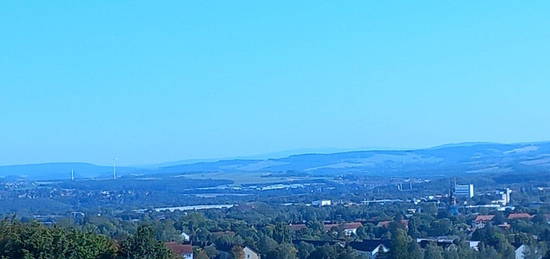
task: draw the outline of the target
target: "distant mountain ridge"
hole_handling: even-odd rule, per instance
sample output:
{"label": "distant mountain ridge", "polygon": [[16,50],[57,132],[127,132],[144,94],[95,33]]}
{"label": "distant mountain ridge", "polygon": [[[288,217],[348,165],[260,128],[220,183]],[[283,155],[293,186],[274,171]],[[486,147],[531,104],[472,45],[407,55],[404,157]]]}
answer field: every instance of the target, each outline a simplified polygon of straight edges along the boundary
{"label": "distant mountain ridge", "polygon": [[228,160],[162,167],[160,171],[168,173],[183,173],[207,171],[224,172],[248,172],[252,171],[277,172],[295,171],[310,174],[349,174],[357,173],[377,175],[452,175],[468,173],[503,173],[525,171],[545,171],[550,170],[550,142],[544,142],[509,144],[488,143],[481,142],[477,143],[470,143],[452,144],[423,149],[355,151],[326,154],[301,154],[278,159],[242,160]]}
{"label": "distant mountain ridge", "polygon": [[[137,174],[182,174],[202,172],[219,172],[234,173],[257,172],[274,174],[292,172],[313,175],[327,175],[358,174],[390,176],[448,175],[483,173],[544,172],[550,172],[550,142],[540,142],[509,144],[487,143],[467,143],[451,144],[422,149],[400,150],[382,150],[354,151],[324,154],[302,154],[270,159],[234,159],[214,161],[205,161],[194,163],[168,163],[154,167],[122,167],[116,169],[120,175]],[[24,176],[37,179],[68,179],[72,169],[80,177],[109,177],[112,173],[112,166],[101,166],[85,163],[49,163],[41,164],[6,166],[0,166],[0,176]]]}

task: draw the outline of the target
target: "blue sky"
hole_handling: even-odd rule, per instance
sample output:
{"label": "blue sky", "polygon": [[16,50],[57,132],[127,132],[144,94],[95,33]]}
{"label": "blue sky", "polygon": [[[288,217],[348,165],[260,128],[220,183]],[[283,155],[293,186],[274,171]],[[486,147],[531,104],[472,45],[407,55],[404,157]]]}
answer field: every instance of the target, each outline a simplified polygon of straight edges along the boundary
{"label": "blue sky", "polygon": [[423,147],[454,142],[478,141],[515,142],[550,140],[550,18],[550,2],[546,1],[298,1],[135,1],[3,1],[0,5],[0,112],[0,164],[70,161],[110,163],[115,155],[122,164],[142,164],[186,159],[228,157],[306,148]]}

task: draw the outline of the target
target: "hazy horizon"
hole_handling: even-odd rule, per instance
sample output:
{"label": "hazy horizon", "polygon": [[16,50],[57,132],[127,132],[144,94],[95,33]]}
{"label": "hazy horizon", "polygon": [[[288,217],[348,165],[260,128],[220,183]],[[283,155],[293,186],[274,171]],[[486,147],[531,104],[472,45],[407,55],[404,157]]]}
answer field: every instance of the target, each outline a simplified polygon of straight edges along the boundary
{"label": "hazy horizon", "polygon": [[[162,161],[158,161],[150,163],[140,164],[121,164],[118,158],[115,159],[118,166],[131,167],[169,166],[174,165],[190,164],[202,162],[209,162],[239,159],[274,159],[283,158],[295,155],[314,154],[328,154],[359,151],[382,151],[389,150],[393,151],[402,150],[420,150],[448,146],[474,144],[514,144],[525,144],[546,143],[550,141],[544,140],[540,141],[516,142],[499,143],[495,142],[474,141],[451,143],[444,143],[432,146],[416,147],[368,147],[346,148],[333,148],[329,147],[317,148],[308,148],[276,151],[272,152],[257,154],[242,154],[233,156],[217,157],[183,158],[178,160]],[[113,166],[114,159],[106,163],[97,163],[90,161],[83,160],[81,161],[66,161],[62,160],[56,161],[37,161],[29,163],[11,164],[0,164],[0,166],[13,166],[39,164],[62,163],[82,163],[106,166]]]}

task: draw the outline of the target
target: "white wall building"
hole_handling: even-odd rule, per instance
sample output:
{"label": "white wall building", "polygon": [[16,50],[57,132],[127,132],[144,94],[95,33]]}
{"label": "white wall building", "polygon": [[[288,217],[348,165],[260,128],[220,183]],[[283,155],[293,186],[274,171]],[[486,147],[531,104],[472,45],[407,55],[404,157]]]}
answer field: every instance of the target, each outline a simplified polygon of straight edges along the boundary
{"label": "white wall building", "polygon": [[472,198],[474,195],[474,185],[472,184],[455,184],[454,189],[454,193],[455,197],[460,198]]}
{"label": "white wall building", "polygon": [[320,206],[318,207],[327,206],[331,206],[332,204],[331,200],[317,200],[312,202],[312,206]]}
{"label": "white wall building", "polygon": [[252,249],[248,247],[245,247],[243,250],[244,259],[259,259],[262,257],[257,252]]}
{"label": "white wall building", "polygon": [[498,189],[497,194],[501,196],[501,200],[499,202],[505,206],[509,204],[511,200],[511,196],[512,190],[508,188],[500,190],[499,191]]}
{"label": "white wall building", "polygon": [[182,232],[181,235],[181,240],[184,242],[189,242],[190,240],[190,236],[184,232]]}

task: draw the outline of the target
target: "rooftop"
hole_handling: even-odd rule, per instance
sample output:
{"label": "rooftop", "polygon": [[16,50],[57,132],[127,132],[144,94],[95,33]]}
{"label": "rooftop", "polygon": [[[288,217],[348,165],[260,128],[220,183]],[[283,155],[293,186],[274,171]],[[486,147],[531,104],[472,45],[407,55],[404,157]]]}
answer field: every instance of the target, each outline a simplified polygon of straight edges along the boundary
{"label": "rooftop", "polygon": [[177,255],[188,254],[193,253],[193,250],[192,245],[186,245],[174,242],[169,242],[165,243],[165,246],[170,249],[173,253]]}

